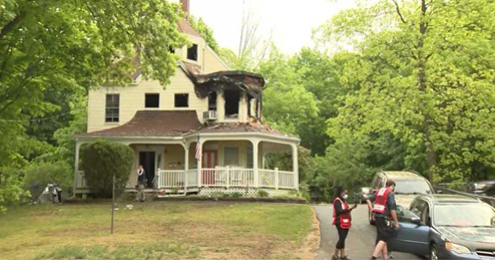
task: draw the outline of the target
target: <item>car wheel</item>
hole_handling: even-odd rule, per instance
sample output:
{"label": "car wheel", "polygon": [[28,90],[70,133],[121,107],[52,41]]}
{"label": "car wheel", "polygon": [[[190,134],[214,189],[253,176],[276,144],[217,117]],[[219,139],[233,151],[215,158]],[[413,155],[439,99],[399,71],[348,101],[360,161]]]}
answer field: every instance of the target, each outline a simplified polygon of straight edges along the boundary
{"label": "car wheel", "polygon": [[432,246],[431,244],[430,255],[430,259],[433,260],[437,260],[439,259],[438,254],[437,247],[434,243]]}
{"label": "car wheel", "polygon": [[375,225],[375,221],[373,220],[372,215],[370,211],[368,211],[368,217],[370,226],[371,225]]}

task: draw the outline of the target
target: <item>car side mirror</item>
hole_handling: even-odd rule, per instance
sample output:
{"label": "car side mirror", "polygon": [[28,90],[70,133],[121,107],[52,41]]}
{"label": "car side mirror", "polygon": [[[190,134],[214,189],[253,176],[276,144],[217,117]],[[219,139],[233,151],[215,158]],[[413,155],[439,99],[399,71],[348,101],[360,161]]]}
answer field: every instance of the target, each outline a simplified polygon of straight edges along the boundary
{"label": "car side mirror", "polygon": [[416,225],[421,225],[421,219],[419,217],[415,216],[414,216],[412,217],[411,218],[411,223],[418,224]]}

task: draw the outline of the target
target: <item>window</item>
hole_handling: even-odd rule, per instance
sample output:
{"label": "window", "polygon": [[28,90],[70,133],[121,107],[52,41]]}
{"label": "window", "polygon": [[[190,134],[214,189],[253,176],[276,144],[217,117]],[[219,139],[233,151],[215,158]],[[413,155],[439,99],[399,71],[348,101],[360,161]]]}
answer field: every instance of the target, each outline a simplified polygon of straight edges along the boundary
{"label": "window", "polygon": [[175,94],[175,106],[176,108],[189,107],[188,104],[188,94]]}
{"label": "window", "polygon": [[105,122],[119,122],[119,94],[108,94],[106,95],[105,114]]}
{"label": "window", "polygon": [[197,44],[193,44],[192,46],[188,48],[187,53],[187,59],[191,60],[198,61],[198,46]]}
{"label": "window", "polygon": [[246,168],[251,168],[251,170],[254,166],[254,162],[253,149],[252,147],[248,147],[246,152],[247,156],[246,164]]}
{"label": "window", "polygon": [[238,118],[239,108],[240,95],[240,91],[238,90],[226,90],[224,91],[225,105],[225,116],[229,118]]}
{"label": "window", "polygon": [[239,151],[238,147],[225,147],[224,150],[224,165],[227,166],[238,166],[239,164]]}
{"label": "window", "polygon": [[145,108],[159,108],[159,94],[147,94],[149,93],[145,94]]}
{"label": "window", "polygon": [[171,46],[169,46],[169,52],[171,53],[175,53],[175,48]]}
{"label": "window", "polygon": [[217,93],[215,90],[214,92],[210,92],[208,95],[208,110],[216,111],[217,109]]}

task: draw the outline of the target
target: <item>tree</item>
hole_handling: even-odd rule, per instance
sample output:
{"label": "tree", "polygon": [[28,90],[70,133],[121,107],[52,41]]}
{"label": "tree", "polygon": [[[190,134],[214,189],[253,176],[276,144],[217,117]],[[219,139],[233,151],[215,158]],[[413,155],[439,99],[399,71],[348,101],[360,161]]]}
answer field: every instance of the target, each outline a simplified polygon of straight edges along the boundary
{"label": "tree", "polygon": [[[358,85],[360,89],[348,95],[337,117],[329,121],[329,134],[334,137],[346,129],[351,131],[347,138],[378,135],[389,133],[403,144],[410,158],[424,158],[424,169],[431,181],[460,181],[475,178],[474,165],[483,165],[486,171],[494,172],[494,152],[489,148],[494,142],[494,102],[495,96],[494,73],[495,51],[489,47],[495,44],[493,37],[495,19],[491,13],[495,1],[446,1],[440,0],[402,1],[392,0],[388,1],[360,1],[358,8],[342,12],[323,28],[324,35],[352,43],[360,58],[354,72],[345,72],[342,76],[347,85]],[[413,165],[418,169],[422,165]]]}
{"label": "tree", "polygon": [[[185,37],[178,32],[176,24],[182,18],[183,14],[179,6],[163,0],[138,1],[134,0],[84,1],[79,0],[71,1],[49,0],[32,1],[26,0],[2,0],[0,4],[0,97],[0,163],[0,167],[22,167],[24,162],[23,153],[32,148],[20,147],[26,145],[24,132],[27,126],[36,122],[27,120],[42,118],[48,113],[59,114],[67,104],[55,102],[46,96],[55,97],[60,93],[63,97],[77,87],[87,89],[105,84],[115,84],[124,85],[132,81],[130,75],[140,69],[144,78],[155,78],[165,85],[176,69],[176,57],[168,49],[184,46],[186,42]],[[29,133],[47,139],[46,131],[30,126]]]}
{"label": "tree", "polygon": [[265,79],[267,83],[263,95],[263,112],[264,120],[277,129],[289,133],[300,136],[300,130],[304,128],[312,120],[318,118],[318,112],[317,103],[312,93],[306,90],[301,83],[301,78],[289,64],[288,59],[276,50],[273,50],[268,61],[262,62],[258,71]]}
{"label": "tree", "polygon": [[134,154],[133,150],[128,146],[122,144],[109,142],[110,141],[97,141],[82,147],[82,168],[84,171],[87,184],[93,195],[100,198],[109,198],[112,196],[113,178],[116,180],[115,187],[118,194],[122,193],[128,181],[132,165]]}
{"label": "tree", "polygon": [[213,36],[213,30],[205,23],[201,17],[197,19],[193,16],[191,16],[189,22],[192,27],[204,38],[208,46],[212,48],[214,51],[218,53],[220,49],[218,44],[216,40]]}

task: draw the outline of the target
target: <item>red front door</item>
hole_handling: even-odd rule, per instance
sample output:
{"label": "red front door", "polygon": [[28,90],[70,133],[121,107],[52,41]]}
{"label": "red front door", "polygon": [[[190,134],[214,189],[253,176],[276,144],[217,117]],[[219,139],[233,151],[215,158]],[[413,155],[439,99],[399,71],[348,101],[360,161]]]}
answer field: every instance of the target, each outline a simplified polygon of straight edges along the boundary
{"label": "red front door", "polygon": [[202,159],[202,181],[204,185],[214,185],[215,183],[215,172],[214,168],[218,165],[218,154],[216,150],[203,150]]}

